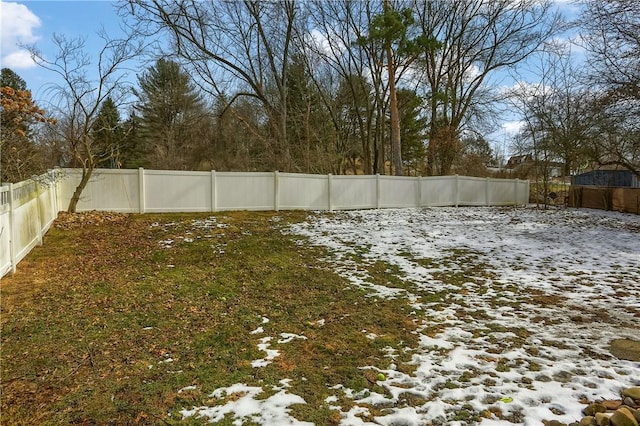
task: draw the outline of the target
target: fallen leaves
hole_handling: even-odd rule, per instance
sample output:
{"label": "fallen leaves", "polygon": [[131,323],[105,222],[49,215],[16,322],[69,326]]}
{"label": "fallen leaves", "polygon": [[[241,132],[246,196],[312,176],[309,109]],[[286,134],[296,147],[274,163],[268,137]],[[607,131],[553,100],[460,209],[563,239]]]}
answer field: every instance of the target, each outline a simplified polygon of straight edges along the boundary
{"label": "fallen leaves", "polygon": [[94,211],[76,213],[60,212],[53,226],[59,229],[63,229],[67,230],[72,229],[83,228],[89,226],[97,226],[107,224],[120,224],[126,222],[132,215],[110,212]]}

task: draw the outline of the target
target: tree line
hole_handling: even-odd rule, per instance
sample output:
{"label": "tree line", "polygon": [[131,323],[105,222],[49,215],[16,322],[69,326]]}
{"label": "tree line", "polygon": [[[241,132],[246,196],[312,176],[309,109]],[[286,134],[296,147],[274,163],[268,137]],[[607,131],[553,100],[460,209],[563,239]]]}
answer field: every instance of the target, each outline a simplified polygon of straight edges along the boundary
{"label": "tree line", "polygon": [[550,42],[544,47],[536,64],[532,68],[539,81],[536,85],[519,84],[510,95],[510,102],[523,118],[524,125],[513,141],[515,151],[533,157],[537,180],[545,182],[545,197],[552,167],[560,167],[565,177],[588,167],[612,166],[629,170],[640,177],[640,3],[608,0],[587,1],[582,14],[573,25],[582,30],[579,48],[587,50],[586,64],[577,65],[572,61],[570,46]]}
{"label": "tree line", "polygon": [[[28,102],[23,111],[22,131],[4,116],[11,113],[5,106],[20,91],[29,93],[12,70],[3,70],[2,116],[2,181],[16,181],[53,165],[82,167],[84,185],[95,167],[138,167],[192,170],[277,170],[290,172],[440,175],[455,173],[484,176],[497,157],[484,137],[492,130],[506,101],[519,111],[525,123],[513,146],[517,150],[564,163],[567,173],[582,162],[619,163],[638,171],[637,113],[639,72],[638,4],[606,0],[585,0],[579,21],[571,23],[583,33],[582,45],[588,52],[592,69],[574,70],[566,52],[552,42],[568,25],[549,1],[530,0],[330,1],[259,1],[131,0],[120,5],[119,14],[129,31],[125,38],[115,39],[102,32],[103,46],[92,63],[83,40],[56,35],[57,55],[46,57],[33,46],[31,52],[37,63],[58,76],[62,83],[52,91],[52,110],[29,113]],[[508,93],[498,84],[501,75],[537,64],[541,84],[518,87]],[[132,82],[123,71],[129,62],[146,54],[154,59]]]}

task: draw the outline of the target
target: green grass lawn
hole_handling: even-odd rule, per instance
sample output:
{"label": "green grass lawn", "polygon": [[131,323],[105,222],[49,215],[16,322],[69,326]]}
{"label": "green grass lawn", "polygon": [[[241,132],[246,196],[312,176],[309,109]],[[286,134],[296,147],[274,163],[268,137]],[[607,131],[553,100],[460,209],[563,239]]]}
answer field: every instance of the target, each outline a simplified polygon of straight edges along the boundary
{"label": "green grass lawn", "polygon": [[[343,384],[354,390],[369,389],[385,393],[376,383],[376,372],[358,368],[365,365],[387,368],[390,360],[384,356],[384,348],[416,347],[415,321],[408,314],[406,301],[363,297],[363,292],[332,272],[321,249],[308,246],[301,238],[282,234],[277,227],[305,219],[305,212],[255,213],[241,213],[122,216],[63,216],[47,234],[44,246],[36,248],[19,266],[17,273],[1,280],[1,423],[6,425],[117,424],[201,424],[206,420],[191,417],[182,422],[179,410],[207,404],[212,390],[238,382],[271,390],[285,376],[307,404],[293,405],[291,415],[318,425],[338,424],[340,417],[325,401],[330,385]],[[268,367],[253,368],[251,362],[266,355],[256,346],[261,336],[250,333],[262,325],[271,336],[289,332],[308,337],[277,346],[280,353]],[[412,369],[405,363],[411,355],[398,350],[397,368]],[[385,268],[371,268],[370,274],[384,280]],[[382,337],[369,340],[362,329]],[[343,408],[353,404],[351,400],[338,401]]]}

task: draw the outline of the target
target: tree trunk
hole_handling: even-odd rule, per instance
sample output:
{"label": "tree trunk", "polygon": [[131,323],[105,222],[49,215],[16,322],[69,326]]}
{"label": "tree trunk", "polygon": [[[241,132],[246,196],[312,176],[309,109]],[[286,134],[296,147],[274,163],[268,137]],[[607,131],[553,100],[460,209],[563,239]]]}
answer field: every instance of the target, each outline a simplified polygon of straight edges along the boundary
{"label": "tree trunk", "polygon": [[391,141],[392,153],[392,159],[395,176],[403,176],[403,167],[401,151],[401,143],[400,126],[399,113],[395,81],[395,69],[391,47],[390,44],[387,48],[387,56],[389,80],[390,106]]}
{"label": "tree trunk", "polygon": [[90,164],[89,167],[83,167],[82,177],[80,182],[76,188],[70,200],[68,208],[68,213],[76,213],[77,205],[79,201],[81,195],[88,183],[92,175],[94,169],[93,164]]}

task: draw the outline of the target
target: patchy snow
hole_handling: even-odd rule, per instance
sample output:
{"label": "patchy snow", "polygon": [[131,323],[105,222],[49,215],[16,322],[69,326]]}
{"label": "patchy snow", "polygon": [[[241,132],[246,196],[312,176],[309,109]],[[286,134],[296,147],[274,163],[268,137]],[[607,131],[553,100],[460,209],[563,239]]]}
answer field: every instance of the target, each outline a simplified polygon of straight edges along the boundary
{"label": "patchy snow", "polygon": [[292,340],[297,339],[305,340],[308,338],[305,336],[299,335],[292,333],[280,333],[280,337],[282,337],[276,342],[280,344],[285,344],[291,342]]}
{"label": "patchy snow", "polygon": [[[385,394],[365,390],[357,392],[338,383],[326,384],[333,394],[324,400],[331,409],[340,410],[341,425],[462,425],[479,423],[483,425],[539,425],[545,419],[569,423],[581,419],[582,399],[616,398],[622,388],[640,385],[640,363],[615,359],[608,351],[609,341],[618,338],[638,338],[640,315],[640,220],[638,216],[596,211],[518,209],[510,208],[440,208],[432,209],[374,210],[316,214],[305,222],[291,225],[287,231],[307,238],[307,242],[328,248],[335,271],[363,290],[363,297],[404,298],[414,311],[410,314],[419,325],[419,347],[400,348],[412,354],[413,372],[407,373],[396,369],[396,350],[388,346],[383,352],[389,363],[387,370],[365,365],[357,367],[379,371],[386,379],[377,383],[384,388]],[[206,416],[213,422],[231,412],[239,425],[245,419],[261,424],[303,424],[288,416],[287,406],[304,402],[303,398],[276,387],[277,394],[256,400],[263,388],[237,384],[216,390],[211,396],[222,400],[222,405],[182,411],[184,416]],[[403,283],[402,288],[374,281],[366,267],[384,261]],[[268,354],[253,367],[265,365],[279,354],[270,347],[271,337],[264,337],[257,346]],[[346,398],[354,403],[344,407],[336,405]],[[371,340],[379,337],[363,329]]]}
{"label": "patchy snow", "polygon": [[270,364],[272,360],[276,358],[280,353],[278,350],[270,349],[270,342],[273,338],[268,336],[261,339],[259,344],[257,346],[259,350],[263,351],[267,354],[264,358],[252,361],[251,363],[252,367],[256,368],[260,367],[264,367]]}
{"label": "patchy snow", "polygon": [[233,425],[242,425],[245,420],[267,426],[300,426],[313,425],[312,423],[299,421],[288,414],[289,406],[295,404],[302,404],[306,402],[299,396],[290,394],[284,389],[287,385],[285,381],[282,388],[272,387],[276,393],[266,398],[259,397],[263,392],[262,387],[254,387],[243,384],[235,384],[229,387],[216,389],[209,397],[218,399],[223,404],[211,407],[206,406],[196,407],[191,410],[184,410],[180,413],[185,417],[206,417],[212,423],[223,421],[226,415],[230,414],[234,420]]}
{"label": "patchy snow", "polygon": [[[337,271],[357,286],[365,288],[369,297],[406,297],[422,324],[419,348],[411,348],[416,371],[410,375],[391,369],[382,371],[388,379],[382,384],[390,395],[352,395],[358,405],[343,413],[343,424],[368,424],[353,418],[370,404],[383,407],[399,405],[407,393],[424,399],[422,406],[388,409],[386,414],[375,418],[377,424],[455,423],[456,416],[462,409],[484,414],[483,424],[511,423],[538,424],[546,418],[569,422],[581,418],[579,398],[616,397],[622,387],[640,384],[640,364],[613,358],[607,351],[608,342],[615,338],[637,338],[640,304],[640,223],[638,216],[592,211],[477,208],[360,211],[318,215],[307,222],[292,226],[292,232],[309,237],[312,243],[329,248]],[[391,288],[371,282],[365,264],[382,261],[397,268],[408,289]],[[450,291],[448,303],[421,303],[422,296]],[[438,274],[463,274],[463,284],[457,287],[438,278]],[[355,253],[364,253],[363,259],[353,260]],[[428,332],[431,328],[442,330],[434,335]]]}
{"label": "patchy snow", "polygon": [[[279,349],[270,349],[272,338],[268,336],[260,339],[257,346],[259,350],[263,351],[267,354],[265,357],[251,362],[252,367],[257,368],[264,367],[270,364],[274,359],[280,355]],[[291,333],[280,333],[280,338],[275,342],[278,344],[285,344],[289,343],[295,339],[306,340],[306,336],[299,335]],[[260,330],[259,333],[265,332],[260,326],[259,328],[249,333],[252,334],[258,334],[256,331]]]}
{"label": "patchy snow", "polygon": [[380,336],[374,333],[367,333],[367,331],[368,330],[362,330],[363,333],[366,333],[366,337],[371,340],[375,340],[376,338],[380,337]]}

